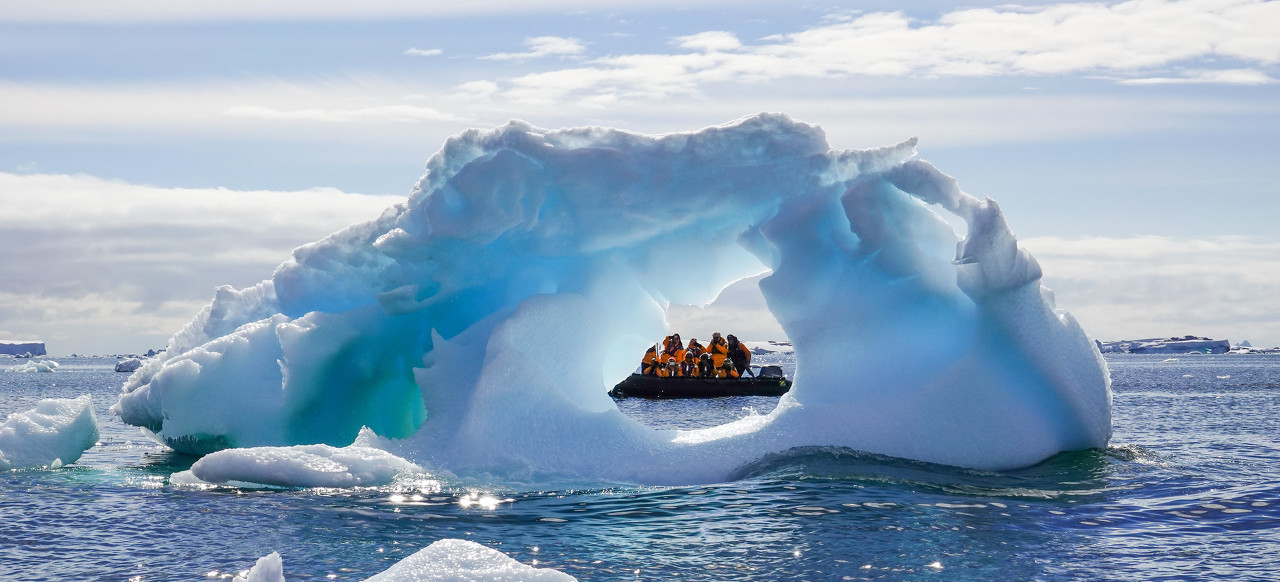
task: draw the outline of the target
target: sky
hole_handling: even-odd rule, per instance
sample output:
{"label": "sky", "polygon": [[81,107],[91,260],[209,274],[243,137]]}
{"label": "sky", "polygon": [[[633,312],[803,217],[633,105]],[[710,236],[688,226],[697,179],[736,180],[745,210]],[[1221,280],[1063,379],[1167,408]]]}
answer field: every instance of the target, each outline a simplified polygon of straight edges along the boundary
{"label": "sky", "polygon": [[[868,2],[757,2],[645,0],[415,2],[404,0],[179,3],[156,0],[53,0],[0,6],[0,340],[45,340],[50,354],[117,354],[159,349],[212,297],[216,286],[246,287],[268,277],[293,249],[352,223],[371,219],[406,196],[446,137],[472,127],[493,127],[515,118],[546,128],[602,125],[653,134],[693,130],[769,110],[822,126],[834,148],[872,148],[918,137],[919,156],[958,179],[964,191],[998,200],[1021,243],[1039,259],[1060,307],[1072,312],[1091,336],[1105,340],[1192,335],[1280,346],[1280,198],[1274,171],[1280,151],[1280,2],[1225,0],[1094,2]],[[743,339],[777,339],[777,327],[750,281],[731,288],[711,307],[674,307],[669,314],[676,328],[736,330]]]}

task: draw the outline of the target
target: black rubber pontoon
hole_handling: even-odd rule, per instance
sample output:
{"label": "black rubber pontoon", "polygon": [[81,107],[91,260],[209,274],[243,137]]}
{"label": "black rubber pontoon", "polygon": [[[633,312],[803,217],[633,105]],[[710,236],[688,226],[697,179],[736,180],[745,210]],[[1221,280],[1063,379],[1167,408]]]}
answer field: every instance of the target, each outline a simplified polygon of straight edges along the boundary
{"label": "black rubber pontoon", "polygon": [[633,374],[614,387],[608,394],[615,398],[626,398],[630,397],[656,399],[707,398],[734,396],[779,396],[789,391],[792,382],[784,377],[774,376],[735,378],[696,378],[682,377],[668,378],[638,374]]}

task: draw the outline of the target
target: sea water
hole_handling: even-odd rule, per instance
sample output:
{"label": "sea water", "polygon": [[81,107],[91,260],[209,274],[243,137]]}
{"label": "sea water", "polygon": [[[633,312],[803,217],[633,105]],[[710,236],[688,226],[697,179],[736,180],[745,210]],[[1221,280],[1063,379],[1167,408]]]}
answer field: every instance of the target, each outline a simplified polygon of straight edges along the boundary
{"label": "sea water", "polygon": [[[112,371],[116,359],[62,358],[55,373],[0,372],[0,415],[29,410],[41,399],[92,394],[102,440],[68,468],[0,472],[0,581],[89,580],[156,581],[226,579],[274,550],[282,555],[287,580],[361,580],[441,538],[460,538],[484,544],[525,563],[554,568],[586,580],[1274,580],[1280,564],[1280,364],[1278,356],[1108,356],[1115,397],[1114,436],[1108,449],[1061,454],[1034,467],[1008,472],[973,471],[827,448],[803,449],[759,460],[739,469],[733,481],[700,486],[580,488],[499,487],[446,475],[378,488],[348,490],[205,488],[169,484],[168,477],[196,461],[151,442],[108,412],[126,375]],[[618,402],[622,411],[658,428],[697,428],[770,411],[777,398],[749,397],[731,399]]]}

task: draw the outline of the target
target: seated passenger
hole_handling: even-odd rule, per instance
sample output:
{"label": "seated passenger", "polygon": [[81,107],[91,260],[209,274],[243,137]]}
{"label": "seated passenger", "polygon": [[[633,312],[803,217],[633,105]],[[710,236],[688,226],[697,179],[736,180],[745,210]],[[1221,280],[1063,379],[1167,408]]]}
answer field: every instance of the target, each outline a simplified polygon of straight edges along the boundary
{"label": "seated passenger", "polygon": [[657,364],[658,360],[656,348],[656,343],[654,346],[650,346],[642,358],[641,373],[647,375],[656,375],[658,366]]}
{"label": "seated passenger", "polygon": [[680,365],[679,374],[680,377],[696,377],[698,370],[697,360],[691,352],[687,351],[686,350],[684,358]]}
{"label": "seated passenger", "polygon": [[685,350],[679,334],[673,334],[664,340],[664,347],[662,355],[662,359],[673,358],[678,362],[682,362]]}
{"label": "seated passenger", "polygon": [[731,360],[726,359],[723,363],[720,368],[717,369],[717,378],[739,378],[740,376],[733,363]]}
{"label": "seated passenger", "polygon": [[704,352],[700,357],[698,361],[698,376],[704,378],[714,378],[717,376],[715,367],[711,355]]}
{"label": "seated passenger", "polygon": [[657,375],[664,378],[675,377],[678,375],[679,367],[674,358],[667,359],[666,365],[658,367]]}
{"label": "seated passenger", "polygon": [[693,354],[694,358],[698,359],[706,349],[698,342],[697,338],[691,338],[687,344],[686,351]]}

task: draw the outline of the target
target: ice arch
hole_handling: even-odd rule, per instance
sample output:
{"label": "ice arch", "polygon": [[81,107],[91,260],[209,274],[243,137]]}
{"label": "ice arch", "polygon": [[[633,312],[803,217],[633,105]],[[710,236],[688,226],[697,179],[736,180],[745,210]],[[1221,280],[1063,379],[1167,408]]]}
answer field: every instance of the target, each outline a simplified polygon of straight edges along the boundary
{"label": "ice arch", "polygon": [[[406,202],[369,221],[298,249],[268,280],[248,289],[220,288],[211,304],[170,340],[169,349],[129,378],[114,411],[177,449],[198,453],[224,448],[310,443],[349,444],[363,425],[385,438],[381,445],[420,463],[454,470],[529,479],[568,477],[653,482],[720,480],[736,466],[770,452],[803,445],[837,445],[901,457],[978,468],[1005,468],[1032,464],[1059,451],[1103,446],[1110,436],[1110,389],[1105,363],[1070,315],[1055,311],[1034,259],[1018,247],[994,201],[974,198],[915,154],[915,141],[872,150],[833,150],[820,129],[782,115],[762,114],[720,127],[655,137],[596,127],[547,131],[517,121],[491,131],[471,130],[447,140]],[[771,415],[713,429],[679,433],[649,430],[620,414],[604,391],[633,368],[638,354],[665,331],[665,305],[709,303],[727,284],[772,269],[760,286],[771,309],[796,346],[798,370],[794,389]],[[961,241],[940,215],[950,211],[969,225]]]}

